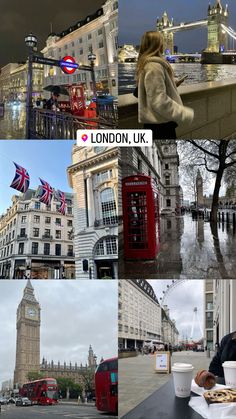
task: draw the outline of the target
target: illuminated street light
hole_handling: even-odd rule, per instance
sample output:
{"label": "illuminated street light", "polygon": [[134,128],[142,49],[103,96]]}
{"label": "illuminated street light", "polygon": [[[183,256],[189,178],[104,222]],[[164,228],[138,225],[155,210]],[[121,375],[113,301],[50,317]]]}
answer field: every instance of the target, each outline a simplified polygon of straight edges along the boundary
{"label": "illuminated street light", "polygon": [[37,46],[37,41],[38,43],[37,37],[30,33],[29,35],[25,37],[25,43],[28,48],[29,52],[28,53],[28,66],[27,83],[27,87],[26,108],[26,139],[30,139],[31,134],[30,131],[30,125],[32,114],[32,110],[33,106],[32,101],[32,80],[33,58],[33,52],[34,50]]}

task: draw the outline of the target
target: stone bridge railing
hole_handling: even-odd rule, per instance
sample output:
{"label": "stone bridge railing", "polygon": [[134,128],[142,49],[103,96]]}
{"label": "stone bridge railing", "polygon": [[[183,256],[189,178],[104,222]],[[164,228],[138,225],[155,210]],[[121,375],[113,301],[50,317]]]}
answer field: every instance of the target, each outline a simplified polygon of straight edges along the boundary
{"label": "stone bridge railing", "polygon": [[[217,81],[194,84],[180,87],[179,90],[184,104],[194,109],[195,113],[194,121],[190,127],[181,127],[177,129],[177,134],[178,138],[199,139],[203,138],[218,139],[231,137],[236,139],[236,78],[223,81]],[[128,94],[119,96],[119,128],[143,128],[138,124],[137,115],[137,99],[131,94]]]}

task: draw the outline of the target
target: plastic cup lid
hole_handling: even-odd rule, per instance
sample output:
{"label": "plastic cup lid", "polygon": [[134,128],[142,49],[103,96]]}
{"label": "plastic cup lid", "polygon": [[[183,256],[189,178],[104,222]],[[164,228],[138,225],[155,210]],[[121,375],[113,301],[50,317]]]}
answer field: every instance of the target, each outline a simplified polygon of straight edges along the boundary
{"label": "plastic cup lid", "polygon": [[236,361],[226,361],[221,365],[224,367],[232,368],[236,368]]}
{"label": "plastic cup lid", "polygon": [[191,371],[195,368],[191,365],[193,364],[181,363],[174,363],[172,367],[172,371],[177,371],[175,372],[182,371]]}

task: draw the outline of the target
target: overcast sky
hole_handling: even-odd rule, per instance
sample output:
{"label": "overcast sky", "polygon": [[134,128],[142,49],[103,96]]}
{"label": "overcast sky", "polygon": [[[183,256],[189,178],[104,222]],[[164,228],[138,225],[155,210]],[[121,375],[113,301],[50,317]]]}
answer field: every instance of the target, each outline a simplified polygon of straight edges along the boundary
{"label": "overcast sky", "polygon": [[[130,43],[137,45],[140,43],[140,39],[143,33],[148,30],[155,30],[157,17],[161,18],[165,10],[169,17],[174,18],[174,22],[178,23],[185,22],[190,22],[207,18],[207,13],[209,0],[149,0],[119,0],[119,44]],[[181,32],[175,34],[175,45],[179,45],[179,49],[183,52],[193,52],[200,51],[207,47],[207,31],[205,27],[200,29]],[[235,0],[222,0],[222,5],[228,3],[229,9],[229,25],[236,31],[236,4]],[[209,1],[212,5],[216,3],[216,0]]]}
{"label": "overcast sky", "polygon": [[[193,339],[197,339],[202,338],[200,328],[197,321],[193,321],[194,317],[193,311],[196,306],[198,310],[198,318],[202,328],[203,328],[203,300],[204,296],[203,292],[204,282],[203,280],[188,280],[182,283],[178,280],[178,285],[168,292],[165,302],[170,309],[170,318],[176,320],[176,325],[180,333],[180,339],[187,336],[190,337],[193,323],[194,323]],[[150,280],[149,282],[153,288],[159,301],[163,295],[163,291],[167,291],[167,286],[172,284],[172,280]]]}
{"label": "overcast sky", "polygon": [[38,37],[39,45],[39,50],[45,46],[46,39],[51,31],[51,23],[54,32],[59,33],[70,26],[83,19],[88,15],[96,12],[106,0],[58,0],[54,1],[44,0],[37,1],[27,0],[1,0],[1,14],[0,37],[0,67],[10,62],[16,62],[25,60],[27,55],[26,47],[24,43],[25,37],[31,32]]}
{"label": "overcast sky", "polygon": [[[98,359],[116,356],[117,352],[117,281],[53,281],[31,281],[35,291],[35,295],[41,306],[41,361],[43,356],[49,361],[60,362],[87,363],[89,345],[91,344]],[[18,281],[0,281],[0,382],[13,378],[15,363],[16,337],[16,310],[22,298],[26,281],[20,280]]]}

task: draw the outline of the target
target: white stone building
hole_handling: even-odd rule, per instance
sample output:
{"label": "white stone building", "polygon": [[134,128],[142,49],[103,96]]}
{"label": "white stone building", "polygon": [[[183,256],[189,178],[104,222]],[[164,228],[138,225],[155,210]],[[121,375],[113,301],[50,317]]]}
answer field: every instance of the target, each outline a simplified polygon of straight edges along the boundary
{"label": "white stone building", "polygon": [[162,338],[164,343],[169,345],[170,343],[172,347],[179,345],[179,334],[178,330],[176,326],[175,320],[171,319],[170,317],[170,313],[169,308],[165,305],[162,309]]}
{"label": "white stone building", "polygon": [[49,207],[39,201],[35,196],[36,191],[30,189],[25,193],[18,196],[14,195],[12,199],[12,205],[0,219],[0,277],[8,279],[21,279],[26,277],[34,279],[50,279],[75,278],[74,265],[74,249],[72,236],[73,224],[73,194],[66,193],[67,208],[65,216],[58,212],[59,203],[53,199]]}
{"label": "white stone building", "polygon": [[[107,0],[102,7],[93,14],[76,22],[59,34],[51,33],[46,42],[46,46],[43,48],[42,52],[45,57],[59,60],[69,55],[73,57],[78,64],[83,65],[89,65],[88,55],[92,51],[96,55],[95,68],[95,73],[97,85],[97,90],[108,92],[117,97],[118,93],[117,81],[118,77],[117,52],[118,26],[118,0]],[[44,66],[44,86],[51,85],[59,85],[76,83],[83,84],[88,97],[92,96],[92,83],[90,71],[76,71],[73,75],[67,75],[63,73],[59,67]]]}
{"label": "white stone building", "polygon": [[219,343],[224,336],[229,333],[236,331],[236,307],[235,303],[236,299],[236,281],[232,279],[218,280],[214,280],[214,284],[213,288],[214,294],[214,313],[213,334],[214,344]]}
{"label": "white stone building", "polygon": [[[175,140],[154,141],[152,147],[121,147],[119,153],[119,164],[122,179],[123,177],[139,174],[144,174],[152,177],[156,181],[160,193],[159,198],[160,207],[161,211],[168,210],[172,213],[175,213],[175,210],[181,206],[182,198],[182,192],[179,183],[179,158],[177,150],[177,144]],[[122,206],[120,201],[119,213],[122,214]]]}
{"label": "white stone building", "polygon": [[[0,77],[0,100],[8,101],[11,100],[15,100],[23,102],[26,100],[27,86],[27,81],[28,63],[11,63],[1,68]],[[33,67],[32,88],[32,96],[34,101],[39,97],[43,97],[43,65],[33,63]]]}
{"label": "white stone building", "polygon": [[72,155],[72,164],[68,169],[69,182],[75,193],[75,218],[74,233],[75,253],[76,275],[76,279],[94,279],[117,278],[118,248],[118,153],[117,147],[81,147],[74,144]]}
{"label": "white stone building", "polygon": [[205,312],[204,319],[204,346],[211,350],[214,350],[214,338],[213,334],[214,326],[213,322],[214,320],[214,280],[210,279],[206,279],[204,282],[204,314]]}
{"label": "white stone building", "polygon": [[162,319],[161,308],[154,291],[151,285],[145,280],[120,280],[119,283],[118,310],[118,328],[119,348],[122,349],[142,347],[145,340],[155,340],[162,341]]}

